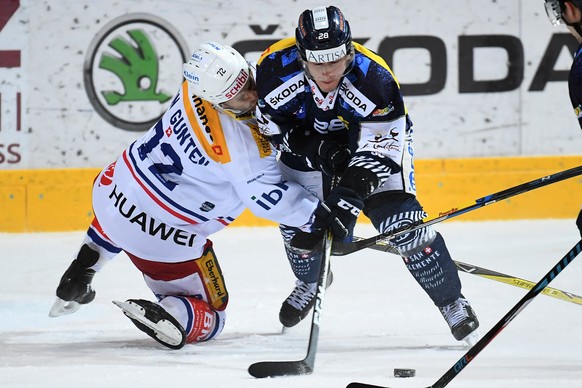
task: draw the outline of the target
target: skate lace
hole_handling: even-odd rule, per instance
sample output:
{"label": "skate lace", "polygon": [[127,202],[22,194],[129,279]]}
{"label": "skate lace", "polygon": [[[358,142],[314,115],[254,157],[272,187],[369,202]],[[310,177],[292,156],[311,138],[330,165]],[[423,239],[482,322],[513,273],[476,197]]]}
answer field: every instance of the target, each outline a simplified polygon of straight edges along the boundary
{"label": "skate lace", "polygon": [[316,289],[317,283],[308,284],[298,280],[296,282],[296,286],[292,292],[286,300],[288,304],[299,310],[301,310],[314,298]]}
{"label": "skate lace", "polygon": [[458,300],[446,306],[439,308],[442,314],[451,328],[456,326],[469,317],[466,311],[465,306],[467,303],[465,299],[459,298]]}

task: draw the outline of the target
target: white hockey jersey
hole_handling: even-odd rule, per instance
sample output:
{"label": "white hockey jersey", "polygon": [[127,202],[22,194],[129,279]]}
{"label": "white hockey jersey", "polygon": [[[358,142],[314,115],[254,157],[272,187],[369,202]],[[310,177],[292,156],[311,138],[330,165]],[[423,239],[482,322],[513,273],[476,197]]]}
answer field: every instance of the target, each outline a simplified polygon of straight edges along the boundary
{"label": "white hockey jersey", "polygon": [[208,236],[227,226],[247,207],[257,216],[287,225],[299,227],[308,224],[318,202],[317,198],[297,183],[284,181],[271,145],[259,132],[254,119],[240,120],[216,109],[212,105],[188,92],[188,83],[184,82],[165,114],[147,133],[128,147],[116,161],[101,172],[94,184],[93,193],[94,213],[105,235],[119,247],[143,259],[164,262],[178,262],[199,257]]}

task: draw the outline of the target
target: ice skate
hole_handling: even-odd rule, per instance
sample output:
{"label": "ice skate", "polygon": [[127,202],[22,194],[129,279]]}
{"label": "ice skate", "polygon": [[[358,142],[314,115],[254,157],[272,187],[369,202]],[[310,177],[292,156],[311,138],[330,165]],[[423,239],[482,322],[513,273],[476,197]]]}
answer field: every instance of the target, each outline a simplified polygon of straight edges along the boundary
{"label": "ice skate", "polygon": [[184,330],[178,321],[161,306],[151,301],[139,299],[130,299],[125,302],[113,301],[114,304],[122,309],[123,313],[133,322],[136,327],[160,343],[172,349],[179,349],[183,347],[186,342],[186,335]]}
{"label": "ice skate", "polygon": [[454,302],[444,307],[439,307],[439,309],[444,318],[451,329],[451,332],[456,340],[461,341],[465,341],[469,346],[473,346],[478,340],[478,335],[476,331],[479,326],[478,320],[468,301],[462,296]]}
{"label": "ice skate", "polygon": [[84,304],[88,304],[94,300],[96,294],[91,285],[95,272],[91,267],[96,263],[99,257],[98,253],[85,244],[81,248],[77,257],[70,265],[63,275],[57,288],[56,293],[57,297],[49,313],[49,317],[56,317],[74,313]]}
{"label": "ice skate", "polygon": [[[289,328],[296,325],[307,316],[309,312],[315,303],[315,298],[317,287],[317,282],[313,283],[305,283],[297,279],[295,288],[282,304],[279,315],[280,321],[285,328]],[[333,280],[333,274],[330,270],[327,280],[326,288],[330,286]]]}

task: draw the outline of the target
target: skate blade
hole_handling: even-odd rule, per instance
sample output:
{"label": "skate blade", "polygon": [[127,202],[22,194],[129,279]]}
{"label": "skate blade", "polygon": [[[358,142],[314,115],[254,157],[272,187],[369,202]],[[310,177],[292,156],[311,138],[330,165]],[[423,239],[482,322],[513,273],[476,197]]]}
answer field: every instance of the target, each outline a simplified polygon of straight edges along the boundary
{"label": "skate blade", "polygon": [[476,329],[475,330],[464,338],[461,340],[463,341],[469,346],[467,347],[472,347],[480,340],[480,336]]}
{"label": "skate blade", "polygon": [[175,327],[172,323],[164,319],[163,319],[156,323],[151,321],[145,317],[145,310],[140,306],[134,303],[126,302],[112,301],[112,303],[119,307],[128,318],[135,320],[148,327],[156,332],[156,337],[162,341],[174,346],[176,346],[182,343],[182,334],[179,329]]}
{"label": "skate blade", "polygon": [[78,302],[72,301],[66,301],[62,299],[57,297],[54,303],[49,312],[49,317],[58,317],[71,314],[76,312],[82,306]]}

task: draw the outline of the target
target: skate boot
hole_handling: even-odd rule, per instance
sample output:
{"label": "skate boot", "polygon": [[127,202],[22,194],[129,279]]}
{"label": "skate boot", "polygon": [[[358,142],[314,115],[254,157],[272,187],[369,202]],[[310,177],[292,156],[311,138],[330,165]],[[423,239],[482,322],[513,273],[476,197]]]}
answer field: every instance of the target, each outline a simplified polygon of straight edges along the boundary
{"label": "skate boot", "polygon": [[178,321],[161,306],[151,301],[140,299],[131,299],[124,302],[113,301],[114,304],[121,308],[123,312],[134,324],[139,329],[163,345],[172,349],[180,349],[186,344],[186,333]]}
{"label": "skate boot", "polygon": [[[315,303],[315,297],[317,289],[317,282],[313,283],[305,283],[300,280],[296,280],[296,286],[292,292],[282,304],[279,315],[279,319],[283,326],[287,328],[293,327],[306,317]],[[330,286],[333,280],[333,273],[330,271],[328,275],[326,288]]]}
{"label": "skate boot", "polygon": [[468,301],[467,301],[462,294],[455,302],[443,307],[438,308],[448,324],[455,339],[459,341],[465,341],[469,346],[473,346],[478,341],[478,335],[476,330],[479,326],[478,320]]}
{"label": "skate boot", "polygon": [[81,248],[76,259],[72,261],[70,265],[63,275],[57,288],[56,293],[57,298],[49,313],[50,318],[73,313],[79,309],[81,305],[91,303],[94,299],[96,294],[91,285],[92,280],[95,274],[95,270],[89,269],[99,260],[99,253],[90,248],[86,243]]}

